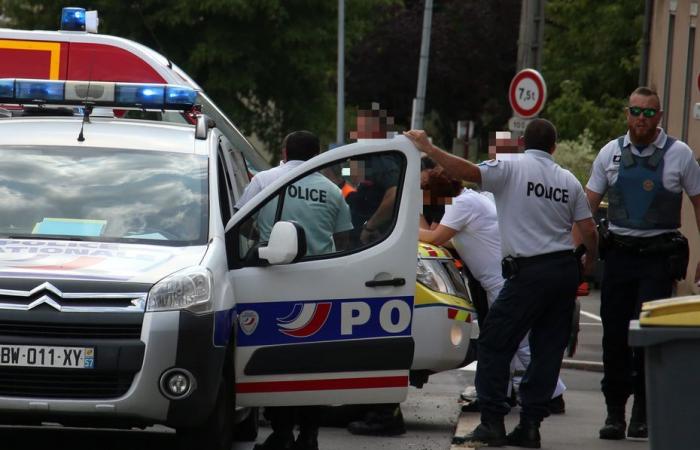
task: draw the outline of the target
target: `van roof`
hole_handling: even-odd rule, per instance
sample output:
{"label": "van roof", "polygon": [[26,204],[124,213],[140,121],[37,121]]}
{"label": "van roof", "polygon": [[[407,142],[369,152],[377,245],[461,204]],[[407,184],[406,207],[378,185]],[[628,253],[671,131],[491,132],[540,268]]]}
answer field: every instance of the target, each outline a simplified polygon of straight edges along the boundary
{"label": "van roof", "polygon": [[192,153],[206,153],[205,146],[196,146],[195,131],[192,125],[140,120],[100,118],[91,118],[91,122],[84,125],[84,142],[78,142],[77,138],[81,128],[82,117],[32,117],[24,118],[0,119],[0,147],[12,146],[72,147],[111,148]]}

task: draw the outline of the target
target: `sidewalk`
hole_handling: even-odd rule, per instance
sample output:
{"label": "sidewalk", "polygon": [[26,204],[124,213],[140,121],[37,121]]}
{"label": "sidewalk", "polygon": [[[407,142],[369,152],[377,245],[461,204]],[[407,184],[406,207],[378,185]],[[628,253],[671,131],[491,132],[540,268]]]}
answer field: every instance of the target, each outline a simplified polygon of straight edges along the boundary
{"label": "sidewalk", "polygon": [[[623,449],[648,450],[649,445],[647,440],[630,439],[618,441],[606,441],[598,438],[598,431],[605,419],[605,406],[603,397],[600,391],[600,382],[601,374],[595,372],[563,369],[561,375],[568,388],[564,396],[566,403],[566,413],[562,415],[554,415],[544,420],[541,428],[542,442],[542,449],[559,450],[588,450],[592,449],[611,450]],[[461,413],[455,434],[462,435],[471,431],[479,422],[479,413]],[[519,421],[519,408],[515,407],[506,418],[506,428],[509,432]],[[467,447],[452,445],[451,450],[462,450]],[[628,405],[628,414],[631,407],[631,400]]]}

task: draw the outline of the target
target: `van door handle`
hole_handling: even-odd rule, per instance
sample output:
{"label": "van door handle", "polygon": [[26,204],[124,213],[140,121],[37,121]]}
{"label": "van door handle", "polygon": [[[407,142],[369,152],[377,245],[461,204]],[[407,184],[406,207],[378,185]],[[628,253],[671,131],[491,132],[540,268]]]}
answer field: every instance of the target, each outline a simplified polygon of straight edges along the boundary
{"label": "van door handle", "polygon": [[401,286],[405,285],[406,281],[404,278],[394,278],[387,280],[374,280],[366,281],[365,284],[366,287],[371,287],[392,286]]}

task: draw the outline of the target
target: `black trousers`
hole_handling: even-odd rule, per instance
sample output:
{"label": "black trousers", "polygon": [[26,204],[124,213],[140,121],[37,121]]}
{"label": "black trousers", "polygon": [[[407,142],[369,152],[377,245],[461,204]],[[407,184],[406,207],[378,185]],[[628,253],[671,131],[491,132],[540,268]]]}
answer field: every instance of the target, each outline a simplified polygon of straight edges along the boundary
{"label": "black trousers", "polygon": [[265,407],[264,416],[270,421],[272,430],[275,432],[283,434],[292,433],[294,428],[295,424],[299,423],[300,434],[317,434],[319,429],[321,408],[318,406],[303,406],[299,407],[289,406],[283,407]]}
{"label": "black trousers", "polygon": [[555,389],[565,348],[571,331],[571,321],[579,278],[578,263],[572,254],[540,257],[536,261],[521,263],[519,274],[513,279],[507,281],[488,313],[478,341],[478,360],[476,378],[477,395],[482,408],[482,420],[499,418],[507,414],[510,408],[505,398],[510,377],[510,363],[522,339],[530,331],[531,362],[521,382],[520,391],[522,404],[521,417],[538,422],[549,415],[548,404]]}
{"label": "black trousers", "polygon": [[628,344],[628,330],[630,320],[638,319],[643,302],[672,296],[673,280],[667,269],[667,258],[662,255],[651,255],[641,256],[619,248],[612,248],[607,253],[601,288],[601,316],[603,327],[603,352],[604,374],[601,385],[608,407],[623,408],[629,396],[633,393],[638,401],[645,401],[644,357],[642,349],[630,348]]}

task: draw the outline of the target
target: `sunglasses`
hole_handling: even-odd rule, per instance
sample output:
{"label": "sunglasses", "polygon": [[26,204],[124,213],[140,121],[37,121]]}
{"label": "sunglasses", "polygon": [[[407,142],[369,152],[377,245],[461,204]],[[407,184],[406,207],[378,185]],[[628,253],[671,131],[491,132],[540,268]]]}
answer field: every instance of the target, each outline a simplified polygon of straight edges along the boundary
{"label": "sunglasses", "polygon": [[628,106],[628,110],[631,115],[636,117],[642,115],[647,118],[652,118],[656,116],[659,110],[652,108],[629,107]]}

